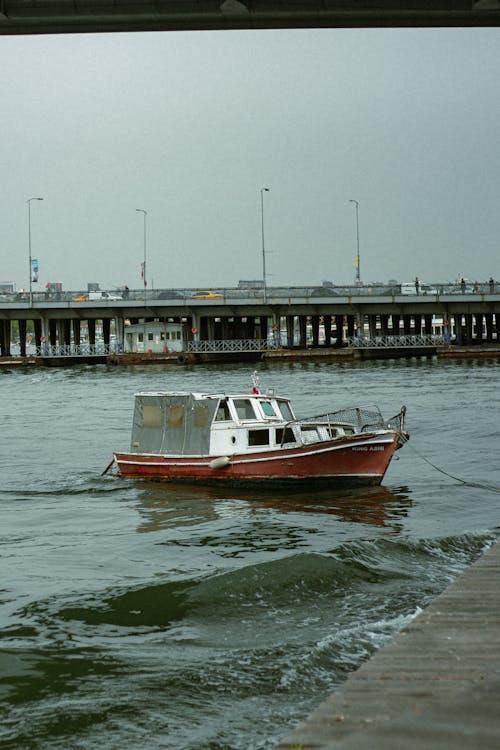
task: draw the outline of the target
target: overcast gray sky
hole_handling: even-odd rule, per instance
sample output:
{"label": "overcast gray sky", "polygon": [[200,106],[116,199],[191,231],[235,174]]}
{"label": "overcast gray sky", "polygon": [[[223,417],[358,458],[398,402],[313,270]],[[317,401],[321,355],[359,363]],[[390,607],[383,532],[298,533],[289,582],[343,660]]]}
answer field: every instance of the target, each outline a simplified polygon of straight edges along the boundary
{"label": "overcast gray sky", "polygon": [[11,37],[0,39],[2,224],[0,280],[28,287],[28,198],[42,196],[45,202],[31,202],[32,256],[40,261],[40,290],[47,281],[62,281],[65,289],[79,289],[96,280],[104,289],[122,285],[141,288],[140,267],[143,255],[143,216],[134,209],[147,209],[147,274],[154,287],[219,287],[262,276],[260,189],[264,188],[268,284],[353,283],[355,276],[356,231],[354,198],[358,201],[362,281],[410,280],[417,275],[424,281],[500,278],[500,147],[500,29],[394,30],[322,30],[170,33]]}

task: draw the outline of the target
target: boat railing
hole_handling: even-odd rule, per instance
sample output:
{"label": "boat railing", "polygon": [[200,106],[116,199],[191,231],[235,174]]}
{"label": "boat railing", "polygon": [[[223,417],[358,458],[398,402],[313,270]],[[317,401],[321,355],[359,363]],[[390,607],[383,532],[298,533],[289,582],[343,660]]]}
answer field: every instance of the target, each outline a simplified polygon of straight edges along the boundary
{"label": "boat railing", "polygon": [[[387,425],[377,405],[369,405],[358,407],[349,407],[335,411],[313,416],[297,419],[287,423],[286,427],[296,427],[300,433],[310,431],[314,428],[318,428],[318,443],[325,439],[330,439],[336,436],[336,428],[342,428],[343,432],[359,433],[382,429],[386,429]],[[308,440],[303,442],[312,442],[308,434]]]}

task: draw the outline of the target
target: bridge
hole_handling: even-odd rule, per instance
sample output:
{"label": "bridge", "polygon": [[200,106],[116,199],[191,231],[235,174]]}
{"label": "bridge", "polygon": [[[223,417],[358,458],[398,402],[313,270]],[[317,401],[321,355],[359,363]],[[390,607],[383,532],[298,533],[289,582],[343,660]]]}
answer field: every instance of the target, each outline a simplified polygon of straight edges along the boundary
{"label": "bridge", "polygon": [[154,31],[298,28],[390,27],[451,27],[500,26],[500,0],[386,0],[281,0],[165,0],[0,0],[0,35]]}
{"label": "bridge", "polygon": [[[483,343],[492,344],[498,341],[498,317],[500,313],[500,290],[496,284],[484,283],[467,292],[451,286],[441,285],[431,294],[408,295],[382,287],[305,287],[252,289],[225,289],[215,293],[200,294],[191,290],[149,290],[145,299],[143,290],[127,291],[127,297],[95,301],[83,300],[77,293],[35,294],[14,294],[0,299],[0,356],[11,356],[12,340],[18,339],[21,356],[25,356],[28,327],[38,354],[58,351],[62,356],[80,352],[84,343],[97,353],[97,344],[103,343],[106,352],[167,351],[167,327],[175,325],[183,351],[252,351],[268,349],[324,349],[344,347],[390,349],[398,346],[421,348],[435,345],[439,341],[428,337],[442,337],[443,342],[461,344]],[[138,347],[132,343],[130,331],[139,328],[145,332]],[[165,349],[154,349],[153,328],[166,331],[157,335]]]}

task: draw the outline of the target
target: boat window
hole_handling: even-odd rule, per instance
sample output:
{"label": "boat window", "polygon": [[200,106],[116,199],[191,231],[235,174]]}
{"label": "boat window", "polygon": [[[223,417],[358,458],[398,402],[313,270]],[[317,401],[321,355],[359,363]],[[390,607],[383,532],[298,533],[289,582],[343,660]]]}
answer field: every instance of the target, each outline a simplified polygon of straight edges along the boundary
{"label": "boat window", "polygon": [[269,429],[257,429],[255,430],[249,430],[248,435],[248,446],[258,446],[269,445]]}
{"label": "boat window", "polygon": [[168,408],[167,423],[169,427],[179,428],[183,426],[184,416],[184,405],[173,405]]}
{"label": "boat window", "polygon": [[222,399],[219,403],[215,418],[215,421],[231,421],[231,417],[228,405],[226,399]]}
{"label": "boat window", "polygon": [[143,406],[143,428],[160,428],[162,425],[162,411],[160,406]]}
{"label": "boat window", "polygon": [[290,421],[295,420],[288,402],[283,400],[279,400],[279,406],[282,416],[285,421]]}
{"label": "boat window", "polygon": [[264,401],[260,401],[260,404],[262,409],[265,416],[270,417],[275,417],[276,415],[274,408],[270,402]]}
{"label": "boat window", "polygon": [[238,419],[243,420],[256,419],[256,415],[253,408],[253,405],[250,399],[234,399],[233,402],[237,413]]}
{"label": "boat window", "polygon": [[286,427],[288,428],[276,428],[276,444],[279,445],[286,443],[294,443],[296,442],[294,434],[292,428]]}

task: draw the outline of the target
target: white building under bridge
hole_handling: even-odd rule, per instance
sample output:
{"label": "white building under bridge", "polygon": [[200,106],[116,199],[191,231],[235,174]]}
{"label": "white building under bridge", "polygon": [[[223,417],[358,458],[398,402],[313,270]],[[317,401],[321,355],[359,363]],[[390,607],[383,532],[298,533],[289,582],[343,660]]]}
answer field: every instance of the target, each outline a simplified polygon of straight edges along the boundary
{"label": "white building under bridge", "polygon": [[156,320],[127,325],[124,328],[124,352],[146,352],[157,353],[180,352],[184,351],[186,347],[185,342],[187,339],[187,326],[185,322],[161,321]]}

